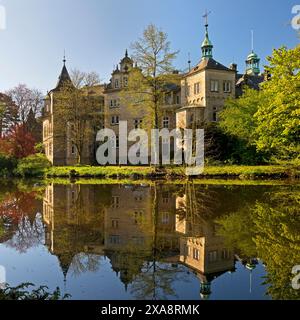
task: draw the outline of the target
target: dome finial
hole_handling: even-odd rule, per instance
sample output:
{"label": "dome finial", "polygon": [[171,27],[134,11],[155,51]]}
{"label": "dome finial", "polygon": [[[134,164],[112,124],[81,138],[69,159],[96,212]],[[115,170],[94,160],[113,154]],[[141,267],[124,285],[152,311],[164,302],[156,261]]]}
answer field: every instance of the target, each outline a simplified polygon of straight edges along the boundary
{"label": "dome finial", "polygon": [[208,17],[211,12],[208,12],[206,9],[205,15],[204,13],[203,18],[205,18],[205,38],[202,44],[202,48],[201,46],[202,52],[202,59],[209,59],[213,57],[212,51],[213,47],[213,46],[209,38],[208,29]]}
{"label": "dome finial", "polygon": [[66,54],[64,49],[63,63],[65,66],[66,62]]}
{"label": "dome finial", "polygon": [[207,31],[208,28],[208,17],[211,13],[211,11],[208,12],[206,8],[205,15],[204,13],[203,17],[205,20],[205,25]]}

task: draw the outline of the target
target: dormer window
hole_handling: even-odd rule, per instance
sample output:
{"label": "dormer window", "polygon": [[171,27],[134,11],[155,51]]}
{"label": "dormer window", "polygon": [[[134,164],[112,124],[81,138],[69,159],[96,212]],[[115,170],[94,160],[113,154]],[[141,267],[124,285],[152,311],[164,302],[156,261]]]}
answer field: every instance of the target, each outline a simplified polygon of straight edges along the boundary
{"label": "dormer window", "polygon": [[124,77],[124,87],[127,87],[128,85],[128,78],[126,77]]}
{"label": "dormer window", "polygon": [[118,89],[119,87],[119,81],[117,78],[115,81],[115,88]]}

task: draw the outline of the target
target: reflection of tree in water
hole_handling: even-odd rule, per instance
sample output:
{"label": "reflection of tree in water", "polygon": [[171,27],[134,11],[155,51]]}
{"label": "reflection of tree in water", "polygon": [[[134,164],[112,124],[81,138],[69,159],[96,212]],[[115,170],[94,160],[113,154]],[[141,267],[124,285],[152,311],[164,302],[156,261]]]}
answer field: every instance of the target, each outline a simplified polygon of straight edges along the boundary
{"label": "reflection of tree in water", "polygon": [[87,253],[79,253],[74,256],[72,260],[71,265],[69,269],[70,273],[74,275],[74,276],[78,276],[82,273],[89,272],[95,272],[99,270],[100,266],[100,256],[98,255]]}
{"label": "reflection of tree in water", "polygon": [[14,189],[10,192],[1,194],[0,213],[0,221],[3,231],[1,237],[2,242],[6,241],[6,245],[12,247],[21,252],[26,252],[31,247],[44,243],[44,228],[41,214],[36,214],[40,202],[36,200],[37,192],[25,192]]}
{"label": "reflection of tree in water", "polygon": [[145,263],[140,273],[134,280],[131,287],[131,292],[136,299],[161,300],[165,300],[169,298],[169,297],[176,298],[177,296],[173,286],[176,281],[180,280],[182,281],[187,280],[186,275],[186,271],[183,266],[167,263],[161,263],[155,260],[150,262]]}
{"label": "reflection of tree in water", "polygon": [[186,274],[183,267],[163,261],[168,259],[170,255],[174,254],[174,252],[168,252],[168,248],[163,248],[160,241],[165,235],[160,232],[158,219],[159,215],[159,197],[162,193],[162,185],[154,182],[152,193],[153,191],[152,213],[153,225],[151,235],[152,233],[152,240],[149,247],[148,255],[145,254],[144,261],[146,261],[138,274],[134,279],[131,285],[131,294],[137,299],[144,299],[157,300],[166,299],[171,296],[176,297],[175,291],[173,287],[174,283],[179,279],[184,280]]}
{"label": "reflection of tree in water", "polygon": [[29,249],[36,246],[44,244],[44,238],[45,232],[41,214],[37,214],[34,220],[32,221],[26,216],[22,217],[19,221],[16,228],[14,235],[11,239],[6,242],[6,245],[17,250],[22,253],[26,252]]}
{"label": "reflection of tree in water", "polygon": [[244,257],[254,257],[258,256],[263,261],[266,266],[267,275],[265,281],[269,286],[266,293],[274,299],[300,299],[300,292],[293,289],[291,285],[293,276],[291,272],[292,268],[300,263],[300,217],[299,213],[300,193],[299,188],[282,187],[278,190],[275,189],[272,193],[264,193],[264,201],[254,201],[250,207],[241,209],[229,215],[218,220],[220,227],[219,233],[225,237],[228,243],[233,247]]}

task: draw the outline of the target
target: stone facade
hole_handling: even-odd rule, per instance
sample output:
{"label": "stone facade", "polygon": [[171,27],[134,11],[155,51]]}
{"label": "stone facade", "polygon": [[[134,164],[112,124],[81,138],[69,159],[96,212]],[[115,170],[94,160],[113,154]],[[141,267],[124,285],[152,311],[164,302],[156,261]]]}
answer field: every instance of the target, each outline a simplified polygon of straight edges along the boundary
{"label": "stone facade", "polygon": [[[177,128],[191,128],[202,127],[204,123],[217,122],[225,102],[229,98],[240,96],[245,85],[258,89],[261,82],[265,80],[264,76],[259,74],[259,57],[253,52],[247,57],[245,74],[238,74],[237,65],[233,64],[227,67],[213,59],[213,46],[208,34],[208,25],[206,25],[205,39],[202,44],[202,57],[200,62],[186,73],[177,75],[179,85],[171,84],[165,87],[164,104],[159,118],[160,128],[166,128],[170,130]],[[126,49],[125,56],[116,67],[113,72],[109,84],[86,89],[101,102],[98,112],[103,115],[99,119],[98,129],[103,127],[114,130],[117,139],[115,148],[118,149],[119,139],[119,121],[128,121],[128,132],[133,129],[142,128],[147,116],[145,109],[141,107],[134,109],[126,103],[123,92],[128,85],[130,71],[137,66],[129,56]],[[55,165],[75,165],[78,159],[76,149],[68,137],[68,123],[66,123],[66,130],[60,133],[57,124],[57,102],[55,97],[63,84],[71,82],[64,60],[64,64],[57,87],[48,94],[45,100],[43,127],[43,141],[48,159]],[[83,164],[95,164],[96,142],[96,130],[91,133],[83,154]],[[131,144],[127,143],[129,149]]]}

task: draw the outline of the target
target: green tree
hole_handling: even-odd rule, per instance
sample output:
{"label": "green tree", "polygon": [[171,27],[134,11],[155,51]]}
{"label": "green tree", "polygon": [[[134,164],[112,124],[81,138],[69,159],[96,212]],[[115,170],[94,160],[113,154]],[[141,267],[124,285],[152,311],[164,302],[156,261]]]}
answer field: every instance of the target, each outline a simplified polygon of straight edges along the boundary
{"label": "green tree", "polygon": [[263,84],[263,94],[266,98],[259,105],[258,110],[254,116],[257,125],[256,130],[257,138],[256,142],[258,150],[270,152],[279,158],[291,160],[289,159],[299,158],[300,150],[300,92],[300,46],[290,50],[284,47],[273,51],[273,56],[268,58],[270,66],[266,68],[268,73],[272,75],[271,80]]}
{"label": "green tree", "polygon": [[167,34],[151,24],[145,29],[142,37],[132,44],[133,57],[139,67],[133,68],[130,72],[128,82],[128,86],[123,95],[123,99],[125,100],[127,105],[131,106],[133,110],[143,110],[144,115],[143,124],[144,129],[160,129],[160,120],[163,113],[163,107],[165,104],[165,96],[166,88],[171,84],[179,84],[179,75],[174,72],[175,70],[172,64],[178,52],[172,52],[170,48],[170,43]]}
{"label": "green tree", "polygon": [[56,126],[57,128],[56,133],[59,141],[61,141],[61,148],[65,147],[66,143],[76,147],[77,163],[82,164],[84,155],[91,154],[91,142],[95,141],[97,129],[101,127],[101,123],[103,116],[103,100],[98,96],[89,90],[91,88],[87,87],[79,89],[68,83],[66,83],[57,93],[55,98],[57,102],[56,115]]}
{"label": "green tree", "polygon": [[220,127],[225,133],[238,139],[242,144],[238,144],[239,148],[243,144],[252,151],[255,147],[258,156],[257,160],[260,161],[262,155],[268,159],[275,157],[279,159],[284,159],[291,160],[299,157],[300,151],[299,137],[300,135],[300,85],[300,45],[294,49],[281,48],[273,51],[273,56],[268,58],[269,64],[266,70],[271,76],[270,80],[263,83],[259,92],[246,87],[244,94],[238,99],[231,99],[227,101],[224,109],[220,116]]}
{"label": "green tree", "polygon": [[300,197],[299,188],[287,187],[264,194],[264,200],[260,200],[251,204],[227,216],[218,219],[217,221],[220,226],[218,233],[223,236],[226,242],[238,252],[241,257],[248,258],[258,257],[265,263],[267,274],[264,282],[269,285],[266,293],[274,299],[300,299],[299,291],[293,289],[291,285],[293,276],[292,268],[300,262],[300,239],[299,235],[300,221],[298,212]]}

